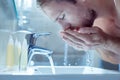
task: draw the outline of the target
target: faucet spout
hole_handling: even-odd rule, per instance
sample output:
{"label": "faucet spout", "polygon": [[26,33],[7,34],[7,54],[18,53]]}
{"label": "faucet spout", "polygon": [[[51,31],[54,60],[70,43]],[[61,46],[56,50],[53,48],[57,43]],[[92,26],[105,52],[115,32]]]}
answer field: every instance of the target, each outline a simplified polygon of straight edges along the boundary
{"label": "faucet spout", "polygon": [[52,33],[48,32],[46,33],[42,33],[38,34],[40,33],[35,33],[29,34],[26,36],[27,42],[29,46],[28,49],[28,64],[26,65],[30,66],[32,59],[34,56],[35,55],[41,55],[50,56],[53,52],[53,51],[40,47],[36,45],[36,42],[39,37],[44,36],[48,36]]}
{"label": "faucet spout", "polygon": [[35,46],[34,47],[33,46],[29,52],[28,59],[28,66],[32,65],[31,64],[32,59],[34,56],[35,55],[39,55],[50,56],[53,52],[53,51],[43,48]]}

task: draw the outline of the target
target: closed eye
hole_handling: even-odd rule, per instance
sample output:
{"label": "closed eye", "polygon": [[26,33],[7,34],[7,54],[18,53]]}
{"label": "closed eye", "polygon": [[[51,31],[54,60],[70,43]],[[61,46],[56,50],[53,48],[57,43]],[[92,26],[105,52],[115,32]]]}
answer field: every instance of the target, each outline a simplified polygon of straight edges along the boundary
{"label": "closed eye", "polygon": [[64,20],[66,16],[67,15],[63,12],[65,11],[61,11],[57,17],[55,18],[55,22],[59,20]]}
{"label": "closed eye", "polygon": [[66,15],[64,15],[66,14],[62,12],[56,19],[56,21],[59,20],[64,20]]}
{"label": "closed eye", "polygon": [[62,20],[66,19],[65,18],[65,13],[61,14],[61,16],[59,18]]}

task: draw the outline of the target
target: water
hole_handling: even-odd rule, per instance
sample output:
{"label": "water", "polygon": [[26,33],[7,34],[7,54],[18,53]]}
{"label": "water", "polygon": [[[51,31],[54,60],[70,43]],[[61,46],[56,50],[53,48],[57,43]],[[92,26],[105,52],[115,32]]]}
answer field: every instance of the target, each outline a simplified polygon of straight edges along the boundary
{"label": "water", "polygon": [[51,66],[52,73],[55,74],[55,68],[53,60],[51,56],[47,55],[48,58]]}
{"label": "water", "polygon": [[[55,68],[53,60],[51,55],[50,54],[46,54],[42,53],[39,55],[43,55],[47,57],[49,61],[52,72],[53,74],[57,73],[55,71]],[[30,63],[28,60],[28,64],[30,67],[31,63],[32,57],[30,57]],[[36,52],[36,54],[37,54],[37,53]],[[34,53],[34,55],[35,55],[35,54]],[[33,65],[32,64],[32,66],[33,66]]]}
{"label": "water", "polygon": [[65,42],[64,51],[64,66],[67,66],[68,62],[68,46]]}
{"label": "water", "polygon": [[[86,50],[88,51],[84,51],[87,53],[86,64],[88,66],[92,66],[93,62],[93,56],[94,50]],[[64,51],[64,66],[68,66],[66,65],[70,66],[70,64],[68,64],[68,46],[65,42]]]}
{"label": "water", "polygon": [[120,63],[119,65],[119,72],[120,70]]}
{"label": "water", "polygon": [[[67,66],[68,62],[68,46],[65,42],[64,53],[64,66]],[[46,55],[46,56],[49,60],[51,67],[52,73],[55,74],[56,73],[54,63],[51,55]]]}
{"label": "water", "polygon": [[93,56],[94,50],[88,50],[86,51],[87,55],[86,65],[88,66],[92,66],[93,62]]}

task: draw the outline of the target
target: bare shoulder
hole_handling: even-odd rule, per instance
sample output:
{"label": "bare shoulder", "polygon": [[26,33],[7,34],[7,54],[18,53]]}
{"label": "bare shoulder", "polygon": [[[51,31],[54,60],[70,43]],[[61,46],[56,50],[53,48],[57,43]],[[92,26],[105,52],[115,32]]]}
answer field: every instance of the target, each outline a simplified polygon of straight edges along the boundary
{"label": "bare shoulder", "polygon": [[117,35],[115,36],[120,37],[120,26],[116,24],[116,18],[113,16],[101,16],[103,17],[99,17],[95,19],[93,27],[94,26],[98,26],[100,28],[106,33],[112,36],[113,35]]}

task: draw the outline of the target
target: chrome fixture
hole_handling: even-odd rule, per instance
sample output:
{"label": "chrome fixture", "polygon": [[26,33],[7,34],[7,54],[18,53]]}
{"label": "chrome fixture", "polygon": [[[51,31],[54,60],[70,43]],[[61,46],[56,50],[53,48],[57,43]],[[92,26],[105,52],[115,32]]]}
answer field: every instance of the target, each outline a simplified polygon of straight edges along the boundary
{"label": "chrome fixture", "polygon": [[26,65],[30,66],[32,61],[32,59],[34,56],[35,55],[39,55],[50,56],[53,52],[53,51],[40,47],[36,45],[36,40],[41,36],[47,36],[51,34],[49,33],[39,33],[41,34],[35,33],[31,33],[33,34],[28,34],[26,37],[27,41],[29,45],[28,50],[28,64]]}

